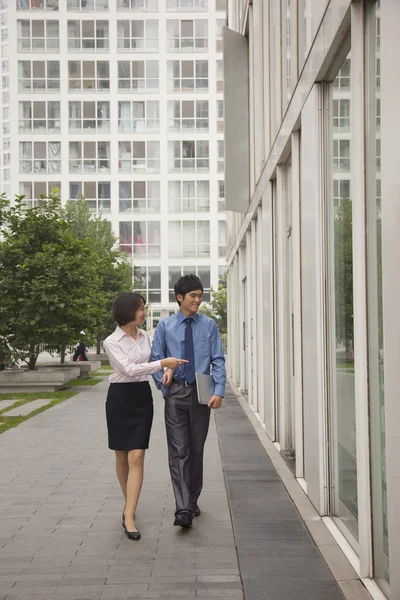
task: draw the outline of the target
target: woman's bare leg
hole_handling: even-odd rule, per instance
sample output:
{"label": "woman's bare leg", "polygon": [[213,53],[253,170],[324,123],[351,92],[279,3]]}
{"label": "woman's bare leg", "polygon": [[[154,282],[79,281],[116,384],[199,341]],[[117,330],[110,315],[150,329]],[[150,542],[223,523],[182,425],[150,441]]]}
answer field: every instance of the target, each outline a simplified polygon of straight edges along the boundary
{"label": "woman's bare leg", "polygon": [[116,471],[120,486],[125,499],[126,504],[127,492],[127,485],[129,470],[128,455],[128,451],[115,451],[116,459]]}
{"label": "woman's bare leg", "polygon": [[125,522],[128,531],[137,531],[135,523],[135,514],[143,482],[145,450],[130,450],[127,459],[129,466],[129,472],[127,480],[126,493]]}

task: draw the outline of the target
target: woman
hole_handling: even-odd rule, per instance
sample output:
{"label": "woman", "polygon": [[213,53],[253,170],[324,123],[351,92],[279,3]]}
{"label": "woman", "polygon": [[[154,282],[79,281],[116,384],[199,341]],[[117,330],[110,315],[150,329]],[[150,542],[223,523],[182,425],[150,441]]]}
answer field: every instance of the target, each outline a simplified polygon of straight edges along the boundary
{"label": "woman", "polygon": [[114,303],[112,311],[113,320],[117,323],[116,331],[104,341],[104,347],[114,372],[110,377],[110,385],[107,396],[106,407],[109,447],[116,453],[116,472],[125,500],[125,506],[121,521],[129,539],[137,541],[141,536],[135,524],[135,513],[143,481],[144,454],[148,446],[153,417],[153,401],[149,381],[150,375],[164,368],[174,369],[186,361],[175,358],[169,358],[159,361],[149,362],[151,347],[147,333],[137,327],[143,325],[146,316],[144,298],[138,293],[129,292],[120,294]]}

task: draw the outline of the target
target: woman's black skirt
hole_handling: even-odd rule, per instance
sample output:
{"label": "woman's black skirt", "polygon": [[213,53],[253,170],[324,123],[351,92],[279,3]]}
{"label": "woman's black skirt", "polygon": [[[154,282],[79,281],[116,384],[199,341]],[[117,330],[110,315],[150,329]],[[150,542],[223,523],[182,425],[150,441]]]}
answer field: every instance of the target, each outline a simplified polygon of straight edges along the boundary
{"label": "woman's black skirt", "polygon": [[109,387],[106,404],[106,412],[109,448],[113,450],[127,451],[137,449],[147,449],[149,445],[149,441],[153,418],[153,400],[150,386],[148,382],[131,382],[127,383],[112,383]]}

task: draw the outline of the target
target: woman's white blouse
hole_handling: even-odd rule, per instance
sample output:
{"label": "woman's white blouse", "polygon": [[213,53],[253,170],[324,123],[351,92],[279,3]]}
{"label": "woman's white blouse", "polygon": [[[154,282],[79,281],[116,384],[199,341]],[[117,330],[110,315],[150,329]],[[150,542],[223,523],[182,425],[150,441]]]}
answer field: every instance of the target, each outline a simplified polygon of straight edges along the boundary
{"label": "woman's white blouse", "polygon": [[147,333],[142,330],[138,329],[136,340],[129,336],[117,325],[115,332],[104,340],[104,347],[114,372],[109,377],[109,382],[114,383],[143,382],[148,381],[150,376],[162,368],[160,361],[149,362],[151,351],[151,344]]}

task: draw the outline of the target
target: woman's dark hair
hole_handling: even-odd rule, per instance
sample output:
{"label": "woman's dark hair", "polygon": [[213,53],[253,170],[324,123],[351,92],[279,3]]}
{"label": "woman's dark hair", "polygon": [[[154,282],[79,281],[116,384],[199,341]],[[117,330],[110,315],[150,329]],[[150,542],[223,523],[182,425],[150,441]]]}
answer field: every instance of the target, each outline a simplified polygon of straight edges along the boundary
{"label": "woman's dark hair", "polygon": [[134,292],[122,292],[116,299],[112,308],[112,319],[120,326],[128,324],[136,319],[136,313],[142,305],[147,303],[144,297],[138,293]]}
{"label": "woman's dark hair", "polygon": [[[190,274],[189,275],[185,275],[181,277],[174,285],[175,297],[179,294],[184,298],[187,293],[201,289],[203,292],[203,286],[200,279],[196,275]],[[177,300],[179,307],[181,303]]]}

